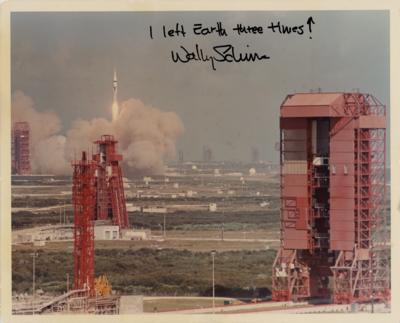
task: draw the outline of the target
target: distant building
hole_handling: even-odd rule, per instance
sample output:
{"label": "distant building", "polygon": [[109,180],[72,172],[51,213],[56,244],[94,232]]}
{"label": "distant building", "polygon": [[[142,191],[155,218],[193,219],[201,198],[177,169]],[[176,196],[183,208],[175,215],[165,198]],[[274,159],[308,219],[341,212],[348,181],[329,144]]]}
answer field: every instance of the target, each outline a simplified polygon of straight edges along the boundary
{"label": "distant building", "polygon": [[143,208],[143,213],[167,213],[167,208],[163,207],[150,207],[146,208]]}
{"label": "distant building", "polygon": [[135,230],[122,230],[121,233],[122,239],[125,240],[148,240],[148,239],[150,235],[150,231],[148,230],[143,230],[139,231]]}
{"label": "distant building", "polygon": [[186,193],[186,197],[194,197],[192,196],[197,195],[197,192],[196,191],[188,190]]}
{"label": "distant building", "polygon": [[30,151],[30,127],[28,122],[16,122],[13,124],[12,131],[11,145],[12,151],[12,174],[21,175],[27,175],[31,174]]}
{"label": "distant building", "polygon": [[135,206],[131,203],[126,203],[126,208],[128,212],[139,212],[141,211],[141,207],[139,206]]}
{"label": "distant building", "polygon": [[120,236],[119,235],[119,226],[115,225],[95,225],[94,228],[94,236],[95,240],[119,240]]}
{"label": "distant building", "polygon": [[209,211],[212,212],[216,212],[217,210],[217,204],[215,203],[210,203],[209,206]]}

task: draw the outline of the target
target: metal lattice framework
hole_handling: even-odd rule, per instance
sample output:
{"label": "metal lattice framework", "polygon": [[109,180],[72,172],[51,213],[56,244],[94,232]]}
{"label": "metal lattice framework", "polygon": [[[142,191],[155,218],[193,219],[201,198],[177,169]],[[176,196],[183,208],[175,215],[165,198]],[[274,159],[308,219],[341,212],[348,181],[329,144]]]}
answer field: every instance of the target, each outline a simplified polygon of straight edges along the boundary
{"label": "metal lattice framework", "polygon": [[[304,93],[287,96],[281,108],[281,143],[280,147],[281,169],[281,246],[273,265],[272,283],[273,287],[273,300],[280,301],[332,296],[333,303],[350,303],[355,301],[386,300],[390,299],[390,249],[388,245],[389,238],[386,214],[386,181],[385,176],[386,152],[385,108],[373,95],[357,93]],[[328,290],[329,276],[333,276],[333,290]],[[322,142],[319,147],[324,146],[330,147],[316,152],[318,139]],[[324,122],[326,133],[319,138],[314,137],[323,132]]]}
{"label": "metal lattice framework", "polygon": [[122,160],[122,156],[118,154],[116,148],[117,142],[112,135],[103,135],[100,140],[96,141],[97,147],[97,152],[93,157],[97,164],[96,179],[96,220],[112,220],[113,225],[118,225],[121,229],[125,229],[129,227],[129,223],[126,208],[125,197],[123,188],[122,171],[120,163]]}
{"label": "metal lattice framework", "polygon": [[30,153],[30,127],[28,122],[15,122],[13,126],[12,133],[12,173],[19,175],[26,175],[31,174]]}
{"label": "metal lattice framework", "polygon": [[[390,274],[389,257],[390,251],[388,243],[389,237],[386,219],[386,172],[386,133],[385,129],[367,129],[357,128],[355,132],[355,140],[354,144],[356,149],[355,168],[356,197],[355,204],[356,240],[354,250],[350,252],[341,251],[332,269],[334,274],[334,290],[333,299],[335,303],[349,303],[355,301],[368,301],[372,299],[386,300],[390,299]],[[355,97],[359,100],[354,100],[354,96],[349,97],[352,101],[361,115],[385,115],[385,107],[375,98],[369,95]]]}
{"label": "metal lattice framework", "polygon": [[91,297],[94,295],[94,222],[97,220],[104,220],[109,221],[123,229],[129,226],[125,202],[122,177],[122,172],[120,163],[122,156],[117,154],[116,147],[117,142],[112,136],[104,135],[100,140],[95,142],[98,147],[97,153],[93,155],[93,159],[87,159],[86,152],[83,152],[81,160],[73,161],[73,181],[72,196],[74,212],[74,289],[84,289],[89,291]]}
{"label": "metal lattice framework", "polygon": [[288,250],[280,249],[273,265],[274,273],[272,282],[273,286],[273,292],[272,296],[274,300],[285,301],[301,299],[310,295],[310,276],[309,267],[298,258],[297,250]]}
{"label": "metal lattice framework", "polygon": [[93,225],[95,210],[95,186],[94,177],[96,166],[95,162],[87,159],[85,151],[83,152],[81,160],[73,161],[73,181],[72,196],[74,212],[74,290],[88,290],[91,295],[94,295],[94,230]]}

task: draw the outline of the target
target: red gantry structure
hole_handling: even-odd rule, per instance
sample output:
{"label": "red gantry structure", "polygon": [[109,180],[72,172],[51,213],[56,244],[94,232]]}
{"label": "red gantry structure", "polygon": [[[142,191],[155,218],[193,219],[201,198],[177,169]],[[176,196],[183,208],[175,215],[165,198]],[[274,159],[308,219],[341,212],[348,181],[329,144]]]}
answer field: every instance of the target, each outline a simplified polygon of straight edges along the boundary
{"label": "red gantry structure", "polygon": [[87,160],[86,152],[82,152],[82,159],[73,162],[73,184],[72,193],[74,216],[74,290],[88,290],[91,295],[94,295],[94,230],[95,208],[96,197],[95,180],[96,163],[92,160]]}
{"label": "red gantry structure", "polygon": [[93,159],[96,163],[97,166],[96,171],[96,220],[111,220],[114,225],[118,225],[121,229],[125,229],[129,227],[128,217],[126,209],[126,204],[123,186],[122,171],[120,163],[122,160],[122,155],[118,154],[116,147],[117,142],[112,135],[103,135],[100,140],[96,141],[97,147],[97,153],[93,155]]}
{"label": "red gantry structure", "polygon": [[14,122],[12,130],[12,174],[21,175],[27,175],[31,174],[30,153],[30,127],[28,122]]}
{"label": "red gantry structure", "polygon": [[116,146],[117,142],[112,135],[103,135],[100,140],[96,141],[97,147],[97,151],[92,157],[92,159],[87,159],[86,152],[82,152],[82,159],[73,162],[73,196],[72,194],[74,213],[74,289],[88,289],[90,293],[94,293],[94,221],[99,220],[108,221],[122,229],[127,229],[129,225],[124,195],[121,166],[122,156],[117,153]]}
{"label": "red gantry structure", "polygon": [[273,300],[281,301],[331,297],[333,303],[345,303],[369,301],[387,301],[390,297],[390,271],[389,267],[390,251],[388,239],[385,199],[386,191],[386,116],[385,107],[373,95],[357,93],[298,93],[287,96],[281,106],[280,117],[281,203],[281,245],[273,266]]}

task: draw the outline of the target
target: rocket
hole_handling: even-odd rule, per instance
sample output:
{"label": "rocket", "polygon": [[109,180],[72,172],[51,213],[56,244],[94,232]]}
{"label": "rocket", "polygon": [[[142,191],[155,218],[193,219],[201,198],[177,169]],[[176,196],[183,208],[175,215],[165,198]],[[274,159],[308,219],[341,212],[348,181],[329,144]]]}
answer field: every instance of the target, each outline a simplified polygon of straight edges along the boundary
{"label": "rocket", "polygon": [[117,102],[117,91],[118,85],[116,69],[114,68],[113,86],[113,102]]}
{"label": "rocket", "polygon": [[113,86],[113,95],[112,114],[112,121],[116,121],[118,117],[119,111],[117,93],[118,85],[116,69],[114,67],[114,74],[112,86]]}

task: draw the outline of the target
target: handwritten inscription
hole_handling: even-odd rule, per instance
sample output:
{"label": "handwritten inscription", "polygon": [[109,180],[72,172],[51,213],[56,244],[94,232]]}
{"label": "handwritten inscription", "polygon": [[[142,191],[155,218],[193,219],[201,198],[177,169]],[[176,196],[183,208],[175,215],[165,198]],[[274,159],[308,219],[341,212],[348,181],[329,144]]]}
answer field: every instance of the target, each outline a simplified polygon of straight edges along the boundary
{"label": "handwritten inscription", "polygon": [[176,51],[172,50],[171,53],[172,61],[175,63],[188,63],[192,61],[196,61],[209,62],[213,70],[216,70],[216,62],[226,62],[231,63],[248,62],[252,62],[256,61],[267,60],[271,58],[265,54],[261,54],[254,52],[237,52],[234,46],[230,44],[224,45],[213,46],[212,49],[213,54],[208,54],[196,44],[194,50],[189,50],[183,46],[180,46],[181,51]]}
{"label": "handwritten inscription", "polygon": [[252,50],[249,44],[239,49],[228,40],[231,37],[245,37],[251,35],[259,36],[268,33],[289,36],[298,36],[303,37],[307,34],[309,39],[312,39],[313,26],[316,23],[311,15],[304,24],[293,25],[289,25],[279,21],[273,21],[263,25],[246,25],[241,23],[237,23],[229,29],[225,27],[222,21],[218,21],[213,25],[205,25],[201,23],[194,23],[189,29],[182,23],[178,22],[169,26],[163,25],[161,29],[155,31],[151,25],[149,27],[149,37],[152,39],[181,39],[213,36],[224,40],[224,43],[212,46],[208,49],[204,49],[197,42],[192,46],[184,46],[178,43],[175,48],[170,51],[170,56],[171,62],[185,64],[195,62],[208,63],[211,69],[217,71],[217,63],[243,63],[266,62],[271,59],[270,55],[264,52],[259,52]]}

